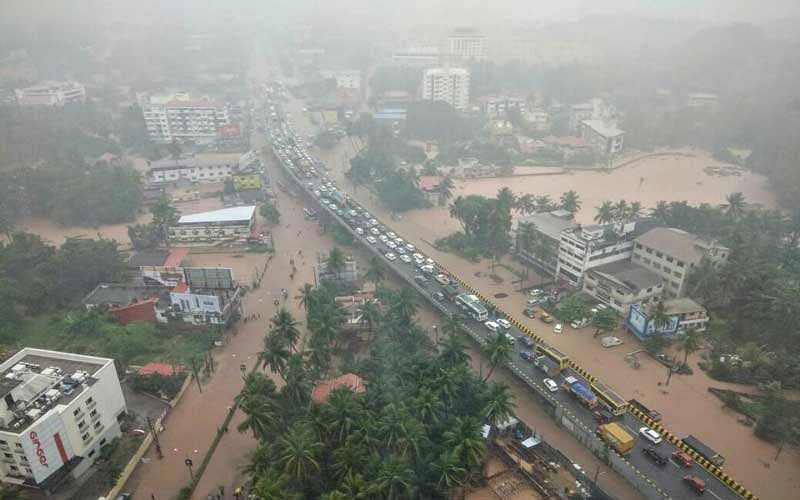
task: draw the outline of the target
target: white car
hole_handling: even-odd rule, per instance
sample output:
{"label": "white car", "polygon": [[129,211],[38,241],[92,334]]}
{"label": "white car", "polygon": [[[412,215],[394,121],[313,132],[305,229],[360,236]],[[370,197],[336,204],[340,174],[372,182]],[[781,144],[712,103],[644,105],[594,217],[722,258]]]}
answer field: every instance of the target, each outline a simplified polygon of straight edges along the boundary
{"label": "white car", "polygon": [[348,211],[348,214],[352,217],[356,217],[358,215],[356,211],[351,209],[351,210]]}
{"label": "white car", "polygon": [[381,234],[379,237],[379,240],[384,243],[386,243],[388,242],[388,238],[385,234]]}
{"label": "white car", "polygon": [[416,247],[412,244],[408,243],[407,245],[406,243],[406,249],[410,252],[414,252],[416,249]]}
{"label": "white car", "polygon": [[415,253],[411,256],[416,260],[424,262],[424,258],[421,254],[417,253]]}
{"label": "white car", "polygon": [[392,241],[387,241],[386,244],[386,246],[393,250],[397,248],[397,245]]}
{"label": "white car", "polygon": [[362,228],[358,227],[354,229],[356,230],[355,231],[358,235],[363,236],[364,234],[364,230]]}
{"label": "white car", "polygon": [[397,257],[396,256],[395,254],[391,252],[387,252],[385,255],[386,259],[390,261],[395,261]]}
{"label": "white car", "polygon": [[497,324],[498,324],[505,329],[510,329],[512,325],[509,321],[503,318],[501,318],[495,320]]}
{"label": "white car", "polygon": [[500,327],[499,326],[496,322],[492,321],[486,321],[484,324],[488,330],[492,332],[496,332],[498,331]]}
{"label": "white car", "polygon": [[404,254],[400,256],[400,260],[405,263],[411,263],[411,258],[406,254]]}
{"label": "white car", "polygon": [[405,239],[404,241],[403,238],[398,237],[394,239],[395,243],[399,246],[401,246],[405,243]]}
{"label": "white car", "polygon": [[374,226],[378,224],[378,222],[376,219],[372,218],[368,220],[368,226]]}
{"label": "white car", "polygon": [[561,334],[563,330],[563,327],[561,323],[557,323],[554,327],[553,332],[557,334]]}
{"label": "white car", "polygon": [[398,246],[397,249],[398,254],[403,255],[407,253],[406,251],[402,246]]}
{"label": "white car", "polygon": [[547,389],[551,392],[558,392],[559,388],[558,389],[558,384],[553,380],[549,378],[543,379],[543,383]]}
{"label": "white car", "polygon": [[660,434],[654,430],[647,427],[641,427],[639,430],[640,435],[649,441],[654,444],[658,444],[662,442],[662,438]]}
{"label": "white car", "polygon": [[320,190],[314,190],[314,192],[313,192],[316,197],[320,197],[322,193],[321,192]]}
{"label": "white car", "polygon": [[375,227],[371,227],[373,228],[370,228],[370,232],[374,235],[376,236],[380,235],[380,231]]}
{"label": "white car", "polygon": [[386,233],[388,237],[392,239],[393,241],[397,236],[397,234],[391,231],[387,233]]}
{"label": "white car", "polygon": [[611,348],[623,344],[623,341],[617,337],[612,336],[608,336],[601,339],[601,345],[606,348]]}
{"label": "white car", "polygon": [[333,210],[335,210],[339,207],[334,202],[330,202],[332,203],[329,203],[329,207]]}
{"label": "white car", "polygon": [[430,265],[434,265],[435,263],[435,261],[431,258],[426,258],[425,260],[426,264]]}
{"label": "white car", "polygon": [[372,236],[368,236],[366,239],[369,243],[374,245],[375,244],[377,243],[377,239],[376,238]]}

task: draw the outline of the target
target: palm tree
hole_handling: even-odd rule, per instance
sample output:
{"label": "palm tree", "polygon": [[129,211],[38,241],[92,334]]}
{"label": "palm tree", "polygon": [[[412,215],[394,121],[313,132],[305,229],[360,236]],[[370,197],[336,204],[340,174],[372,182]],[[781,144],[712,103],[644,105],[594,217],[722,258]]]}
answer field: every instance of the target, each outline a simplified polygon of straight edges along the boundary
{"label": "palm tree", "polygon": [[615,221],[622,222],[628,219],[628,211],[629,209],[626,200],[622,199],[613,205],[613,209],[614,217]]}
{"label": "palm tree", "polygon": [[579,210],[582,204],[579,196],[574,190],[570,190],[563,193],[560,198],[560,208],[570,213],[573,217]]}
{"label": "palm tree", "polygon": [[443,409],[443,403],[437,394],[432,390],[427,388],[423,388],[415,399],[413,408],[416,410],[421,421],[428,424],[434,423],[440,420]]}
{"label": "palm tree", "polygon": [[517,198],[516,203],[516,209],[520,214],[524,215],[528,215],[536,211],[537,204],[536,203],[536,197],[529,193],[527,193]]}
{"label": "palm tree", "polygon": [[414,472],[404,461],[395,455],[392,455],[383,461],[379,470],[369,490],[380,498],[387,500],[395,500],[413,498],[413,492]]}
{"label": "palm tree", "polygon": [[655,327],[656,333],[660,330],[669,326],[671,322],[671,317],[667,314],[665,305],[664,305],[663,301],[659,301],[655,306],[651,312],[650,316],[650,320]]}
{"label": "palm tree", "polygon": [[326,264],[326,272],[335,274],[338,282],[341,272],[345,269],[346,263],[346,258],[343,252],[338,247],[334,247],[330,250]]}
{"label": "palm tree", "polygon": [[686,365],[687,363],[688,356],[701,348],[701,341],[699,332],[694,328],[687,328],[687,329],[680,341],[680,348],[684,353],[684,357],[683,364]]}
{"label": "palm tree", "polygon": [[283,500],[287,498],[287,495],[283,488],[285,483],[282,478],[273,474],[269,474],[271,475],[259,477],[254,486],[252,493],[260,500]]}
{"label": "palm tree", "polygon": [[443,491],[448,492],[455,488],[463,485],[466,475],[466,470],[461,464],[461,459],[458,454],[456,449],[443,451],[438,460],[432,465],[438,477],[437,486]]}
{"label": "palm tree", "polygon": [[513,347],[505,335],[500,334],[496,334],[489,339],[482,349],[490,362],[490,369],[483,381],[488,381],[496,367],[500,365],[507,365],[511,360],[513,351]]}
{"label": "palm tree", "polygon": [[746,203],[744,195],[740,192],[735,192],[730,194],[726,197],[725,212],[728,217],[733,220],[738,220],[743,214],[745,209]]}
{"label": "palm tree", "polygon": [[293,407],[298,408],[303,407],[310,401],[311,383],[305,366],[303,357],[299,354],[291,354],[286,363],[285,377],[286,385],[281,389],[281,394]]}
{"label": "palm tree", "polygon": [[373,284],[377,287],[379,283],[385,279],[386,277],[385,267],[382,259],[381,259],[376,256],[372,256],[369,262],[368,268],[365,274],[364,278],[369,281],[373,282]]}
{"label": "palm tree", "polygon": [[690,292],[690,296],[700,300],[705,305],[709,307],[711,303],[717,302],[720,298],[721,280],[719,270],[712,260],[704,256],[699,263],[699,264],[690,270],[687,281],[688,288]]}
{"label": "palm tree", "polygon": [[151,208],[152,218],[152,223],[158,230],[159,238],[164,245],[168,242],[168,228],[176,223],[178,219],[178,213],[177,209],[170,205],[169,199],[165,194]]}
{"label": "palm tree", "polygon": [[514,396],[506,384],[498,383],[490,383],[486,397],[486,401],[483,412],[487,420],[495,425],[507,421],[512,414],[515,407]]}
{"label": "palm tree", "polygon": [[502,213],[509,213],[512,207],[514,207],[516,198],[512,191],[508,187],[504,187],[499,190],[496,198],[498,207]]}
{"label": "palm tree", "polygon": [[670,205],[665,201],[662,200],[657,202],[656,207],[651,209],[650,216],[652,217],[662,224],[666,224],[670,217]]}
{"label": "palm tree", "polygon": [[461,327],[460,323],[456,319],[457,330],[449,330],[450,320],[443,328],[449,329],[441,345],[440,359],[445,367],[465,366],[472,359],[466,350],[466,345],[463,343],[462,338],[459,334]]}
{"label": "palm tree", "polygon": [[416,313],[417,308],[418,306],[413,289],[405,287],[398,293],[395,301],[391,305],[391,310],[395,312],[402,324],[408,324]]}
{"label": "palm tree", "polygon": [[635,201],[630,203],[628,210],[628,219],[630,220],[637,219],[641,216],[642,212],[642,205],[640,201]]}
{"label": "palm tree", "polygon": [[271,320],[271,332],[281,336],[286,340],[286,344],[290,347],[292,351],[296,352],[296,348],[295,346],[300,334],[297,328],[298,323],[294,319],[289,311],[282,307],[273,317]]}
{"label": "palm tree", "polygon": [[264,349],[258,355],[264,369],[269,367],[271,372],[280,374],[283,379],[290,352],[286,343],[286,338],[279,334],[275,333],[270,333],[264,337]]}
{"label": "palm tree", "polygon": [[339,483],[339,489],[337,490],[345,494],[348,498],[356,500],[364,499],[368,498],[369,492],[369,486],[361,474],[351,472],[344,477]]}
{"label": "palm tree", "polygon": [[542,212],[545,211],[550,211],[554,209],[556,205],[552,200],[549,195],[539,195],[535,197],[536,211]]}
{"label": "palm tree", "polygon": [[370,300],[360,306],[358,312],[361,316],[361,321],[367,324],[370,334],[374,332],[375,327],[382,321],[382,313],[379,305],[375,300]]}
{"label": "palm tree", "polygon": [[323,445],[305,424],[299,423],[294,425],[283,435],[278,439],[278,449],[277,462],[283,465],[283,470],[286,475],[293,480],[301,483],[320,471],[320,458]]}
{"label": "palm tree", "polygon": [[450,198],[452,198],[455,187],[452,177],[446,176],[441,179],[438,187],[439,197],[439,205],[445,205]]}
{"label": "palm tree", "polygon": [[246,417],[237,427],[238,432],[244,432],[251,430],[254,438],[263,441],[276,427],[276,423],[280,421],[282,413],[280,408],[275,400],[265,395],[257,395],[248,398],[241,403],[240,407]]}
{"label": "palm tree", "polygon": [[346,440],[344,444],[335,449],[333,456],[332,468],[338,477],[346,478],[348,476],[358,473],[363,467],[369,458],[366,448],[354,438],[351,437]]}
{"label": "palm tree", "polygon": [[299,296],[301,306],[307,313],[313,296],[314,287],[306,282],[299,290],[300,295]]}
{"label": "palm tree", "polygon": [[609,201],[603,201],[600,207],[596,207],[597,213],[593,220],[599,224],[607,224],[613,222],[615,213],[613,203]]}
{"label": "palm tree", "polygon": [[447,448],[455,451],[460,456],[462,466],[468,470],[478,465],[482,462],[485,451],[485,443],[480,433],[481,425],[480,421],[473,417],[456,417],[451,425],[443,434],[444,442]]}
{"label": "palm tree", "polygon": [[252,372],[246,376],[244,386],[241,392],[235,397],[235,402],[240,403],[257,396],[271,396],[276,393],[276,388],[275,384],[272,380],[260,373]]}

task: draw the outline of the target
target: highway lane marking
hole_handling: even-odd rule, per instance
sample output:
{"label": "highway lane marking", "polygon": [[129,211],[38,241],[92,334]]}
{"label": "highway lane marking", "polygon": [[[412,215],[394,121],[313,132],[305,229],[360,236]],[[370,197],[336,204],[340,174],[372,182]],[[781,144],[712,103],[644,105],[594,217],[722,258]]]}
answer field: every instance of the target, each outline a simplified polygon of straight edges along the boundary
{"label": "highway lane marking", "polygon": [[720,497],[715,493],[711,490],[709,489],[705,490],[710,494],[712,495],[719,500],[721,500],[721,497]]}

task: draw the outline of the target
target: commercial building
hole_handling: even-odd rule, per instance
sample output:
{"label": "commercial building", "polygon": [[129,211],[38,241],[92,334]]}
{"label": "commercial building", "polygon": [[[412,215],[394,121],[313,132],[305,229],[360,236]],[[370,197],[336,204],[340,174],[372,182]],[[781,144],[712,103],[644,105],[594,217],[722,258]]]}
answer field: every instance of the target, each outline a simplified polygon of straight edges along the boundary
{"label": "commercial building", "polygon": [[392,62],[397,65],[404,66],[425,68],[438,66],[440,63],[440,55],[439,48],[435,46],[421,45],[395,49],[392,52]]}
{"label": "commercial building", "polygon": [[175,225],[171,226],[168,231],[168,237],[171,244],[184,244],[201,243],[212,244],[228,240],[246,239],[251,236],[255,225],[255,218],[256,206],[247,206],[233,207],[181,216]]}
{"label": "commercial building", "polygon": [[231,282],[230,286],[222,287],[206,287],[190,285],[181,282],[170,291],[171,307],[173,317],[185,323],[198,326],[211,325],[226,325],[234,318],[239,316],[241,312],[241,288]]}
{"label": "commercial building", "polygon": [[728,248],[679,229],[673,228],[659,227],[650,230],[636,238],[634,250],[632,258],[634,263],[644,266],[660,275],[665,281],[665,295],[672,298],[685,296],[686,291],[686,284],[688,276],[693,268],[704,258],[710,259],[714,264],[718,265],[725,262],[730,252]]}
{"label": "commercial building", "polygon": [[463,68],[447,67],[426,69],[423,74],[422,89],[422,100],[441,101],[448,103],[456,110],[462,111],[467,109],[469,105],[469,96],[470,76],[468,70]]}
{"label": "commercial building", "polygon": [[126,405],[113,359],[30,348],[23,348],[0,365],[0,390],[2,397],[0,404],[0,481],[40,489],[51,492],[71,477],[77,477],[84,473],[101,454],[100,449],[121,434],[119,420],[126,411]]}
{"label": "commercial building", "polygon": [[169,96],[153,97],[141,95],[139,99],[150,139],[160,143],[170,143],[175,141],[190,140],[200,143],[210,143],[215,141],[221,128],[231,124],[227,108],[224,104],[205,98],[192,99],[188,94],[181,93]]}
{"label": "commercial building", "polygon": [[449,55],[455,59],[470,61],[485,61],[488,56],[488,36],[478,33],[473,30],[465,29],[455,31],[449,35],[447,41],[449,49]]}
{"label": "commercial building", "polygon": [[522,114],[526,113],[527,105],[527,98],[517,95],[499,95],[497,96],[489,96],[479,99],[478,103],[482,112],[491,117],[502,117],[506,116],[507,112],[513,109],[517,110]]}
{"label": "commercial building", "polygon": [[[516,243],[517,255],[523,262],[537,266],[541,270],[553,276],[558,275],[558,258],[561,235],[563,231],[578,227],[578,224],[573,221],[570,213],[564,210],[557,210],[549,212],[542,212],[521,218],[518,222],[516,230]],[[531,248],[527,248],[526,242],[523,240],[525,232],[519,228],[525,224],[529,224],[532,229],[532,243]]]}
{"label": "commercial building", "polygon": [[60,107],[70,103],[83,102],[86,100],[86,94],[85,87],[79,83],[73,82],[46,81],[34,86],[20,89],[15,89],[15,95],[17,103],[21,106],[55,106]]}
{"label": "commercial building", "polygon": [[656,301],[649,304],[633,304],[625,318],[625,328],[642,340],[655,334],[659,334],[671,337],[683,334],[689,327],[701,332],[705,331],[709,319],[706,309],[701,305],[689,298],[677,298],[663,302],[665,312],[668,318],[666,324],[657,326],[652,319],[653,311],[656,306]]}
{"label": "commercial building", "polygon": [[616,127],[613,123],[602,120],[584,120],[581,124],[581,135],[586,142],[598,153],[604,155],[610,155],[618,153],[623,149],[624,132]]}
{"label": "commercial building", "polygon": [[165,158],[151,162],[147,174],[147,181],[151,184],[173,182],[184,179],[194,182],[221,182],[239,171],[239,162],[241,155],[235,154],[201,154],[181,157],[176,159],[172,158]]}
{"label": "commercial building", "polygon": [[647,304],[660,298],[663,292],[663,280],[659,275],[643,267],[628,261],[618,261],[592,268],[587,271],[583,281],[583,290],[594,298],[615,310],[623,316],[627,314],[632,304]]}
{"label": "commercial building", "polygon": [[581,286],[582,280],[586,271],[592,268],[619,261],[630,260],[634,246],[634,238],[653,227],[653,223],[645,219],[619,224],[576,226],[564,229],[559,236],[558,259],[556,274],[558,278],[577,286]]}

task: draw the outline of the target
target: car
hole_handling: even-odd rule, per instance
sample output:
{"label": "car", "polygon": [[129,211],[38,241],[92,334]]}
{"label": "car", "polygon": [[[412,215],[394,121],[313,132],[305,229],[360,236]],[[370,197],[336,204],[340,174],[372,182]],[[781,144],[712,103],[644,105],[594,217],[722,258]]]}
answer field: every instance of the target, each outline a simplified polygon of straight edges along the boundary
{"label": "car", "polygon": [[397,257],[396,256],[395,254],[391,252],[387,252],[385,255],[386,259],[390,261],[395,261]]}
{"label": "car", "polygon": [[358,214],[354,209],[353,211],[352,209],[348,211],[348,214],[353,217],[357,217],[358,215]]}
{"label": "car", "polygon": [[396,249],[397,247],[397,245],[392,241],[387,241],[385,245],[391,249]]}
{"label": "car", "polygon": [[430,265],[434,265],[435,263],[435,261],[433,259],[428,257],[428,258],[425,259],[426,264]]}
{"label": "car", "polygon": [[385,234],[381,234],[378,238],[381,242],[386,243],[388,242],[388,238]]}
{"label": "car", "polygon": [[445,295],[441,292],[436,292],[433,294],[433,298],[438,301],[444,301],[445,299]]}
{"label": "car", "polygon": [[416,260],[418,260],[424,262],[424,258],[421,254],[417,253],[413,253],[412,257]]}
{"label": "car", "polygon": [[391,231],[387,232],[389,233],[386,233],[388,237],[392,239],[393,241],[397,236],[397,234]]}
{"label": "car", "polygon": [[394,239],[395,243],[399,246],[401,246],[405,244],[405,240],[403,238],[399,237],[398,237]]}
{"label": "car", "polygon": [[329,206],[329,208],[335,211],[338,207],[337,207],[336,203],[332,202],[330,202],[328,206]]}
{"label": "car", "polygon": [[642,449],[642,453],[652,461],[658,465],[662,466],[666,465],[668,461],[667,457],[659,453],[655,448],[651,447],[647,447]]}
{"label": "car", "polygon": [[639,430],[639,434],[643,437],[649,441],[654,444],[658,444],[662,442],[662,438],[660,434],[654,430],[647,427],[641,427]]}
{"label": "car", "polygon": [[601,345],[606,348],[609,348],[617,346],[623,344],[622,340],[616,337],[612,336],[608,336],[601,339]]}
{"label": "car", "polygon": [[371,244],[376,244],[378,240],[373,236],[369,236],[365,239]]}
{"label": "car", "polygon": [[324,185],[322,185],[317,189],[322,192],[326,192],[328,191],[328,187]]}
{"label": "car", "polygon": [[535,310],[533,309],[527,308],[523,311],[523,315],[529,318],[533,319],[535,316]]}
{"label": "car", "polygon": [[417,249],[416,248],[413,244],[409,243],[407,245],[406,243],[406,248],[409,252],[413,252]]}
{"label": "car", "polygon": [[541,300],[537,298],[533,298],[526,300],[526,304],[528,307],[532,307],[540,304]]}
{"label": "car", "polygon": [[503,318],[502,318],[494,320],[503,328],[506,329],[510,329],[512,325],[509,321]]}
{"label": "car", "polygon": [[[396,250],[398,254],[403,255],[407,254],[407,253],[404,247],[398,245]],[[410,260],[410,257],[409,258]]]}
{"label": "car", "polygon": [[555,324],[553,331],[556,334],[561,334],[563,331],[563,327],[561,323],[556,323],[558,324]]}
{"label": "car", "polygon": [[377,225],[378,223],[377,219],[371,218],[368,221],[368,225],[371,227]]}
{"label": "car", "polygon": [[553,323],[554,320],[552,316],[547,313],[543,312],[540,316],[540,320],[545,323],[548,324]]}
{"label": "car", "polygon": [[696,492],[701,494],[705,492],[706,486],[705,481],[701,478],[695,475],[688,475],[683,477],[684,482],[685,482]]}
{"label": "car", "polygon": [[374,235],[376,236],[380,235],[380,231],[375,227],[371,227],[373,228],[370,228],[370,232]]}
{"label": "car", "polygon": [[529,337],[525,335],[523,335],[519,337],[518,336],[517,341],[523,344],[526,348],[531,348],[535,347],[535,342]]}
{"label": "car", "polygon": [[363,236],[364,234],[364,230],[362,228],[358,227],[356,229],[355,227],[355,232],[359,235]]}
{"label": "car", "polygon": [[313,193],[316,197],[320,197],[322,193],[320,190],[314,190]]}
{"label": "car", "polygon": [[540,289],[536,288],[529,290],[529,295],[533,297],[538,297],[544,294],[544,291]]}
{"label": "car", "polygon": [[500,329],[499,325],[495,322],[490,320],[491,321],[486,321],[484,324],[488,330],[493,331],[491,332],[496,332]]}
{"label": "car", "polygon": [[672,455],[673,460],[682,466],[688,468],[692,467],[693,463],[693,459],[686,453],[678,450],[673,452]]}
{"label": "car", "polygon": [[421,275],[416,275],[414,278],[415,281],[422,286],[426,286],[428,282],[428,280],[425,276]]}
{"label": "car", "polygon": [[[410,264],[411,262],[411,258],[406,254],[401,254],[400,257],[400,259],[402,262]],[[400,250],[399,248],[398,251]]]}
{"label": "car", "polygon": [[533,362],[535,358],[535,354],[533,352],[529,351],[521,351],[519,354],[520,358],[524,360],[529,362]]}
{"label": "car", "polygon": [[431,265],[424,265],[419,267],[419,269],[424,273],[428,274],[432,274],[434,271],[434,267]]}
{"label": "car", "polygon": [[543,383],[547,389],[551,392],[558,392],[559,388],[558,389],[558,384],[553,380],[549,378],[543,379]]}

